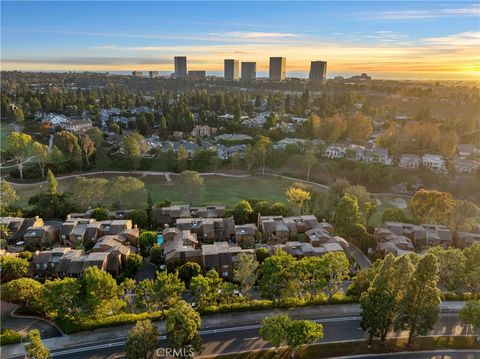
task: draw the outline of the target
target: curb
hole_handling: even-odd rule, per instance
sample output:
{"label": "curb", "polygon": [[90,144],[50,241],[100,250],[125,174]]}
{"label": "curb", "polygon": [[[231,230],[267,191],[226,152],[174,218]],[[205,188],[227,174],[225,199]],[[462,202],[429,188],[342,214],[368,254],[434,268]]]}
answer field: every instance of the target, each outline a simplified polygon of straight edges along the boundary
{"label": "curb", "polygon": [[15,311],[19,308],[15,308],[10,314],[11,316],[15,318],[22,318],[39,320],[44,322],[56,328],[63,337],[66,336],[67,336],[67,334],[63,332],[63,330],[55,323],[54,322],[41,317],[34,316],[28,315],[20,315],[15,313]]}

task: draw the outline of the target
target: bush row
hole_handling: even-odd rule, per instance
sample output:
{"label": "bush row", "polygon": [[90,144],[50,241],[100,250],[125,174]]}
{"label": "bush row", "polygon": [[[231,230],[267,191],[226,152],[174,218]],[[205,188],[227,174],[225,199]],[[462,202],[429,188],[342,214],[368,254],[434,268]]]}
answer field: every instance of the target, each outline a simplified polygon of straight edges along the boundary
{"label": "bush row", "polygon": [[0,345],[4,345],[15,344],[21,343],[22,339],[22,338],[21,334],[13,330],[9,329],[3,329],[1,330],[0,339]]}

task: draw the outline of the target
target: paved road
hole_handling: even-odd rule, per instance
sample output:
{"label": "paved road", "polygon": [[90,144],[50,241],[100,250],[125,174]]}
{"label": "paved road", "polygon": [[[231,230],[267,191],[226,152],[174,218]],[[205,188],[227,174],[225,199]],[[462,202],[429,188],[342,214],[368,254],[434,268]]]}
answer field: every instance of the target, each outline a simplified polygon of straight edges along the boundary
{"label": "paved road", "polygon": [[393,359],[480,359],[480,350],[437,350],[435,351],[411,352],[391,353],[387,354],[369,355],[353,356],[337,357],[336,359]]}
{"label": "paved road", "polygon": [[[252,350],[270,348],[269,344],[259,338],[259,323],[248,325],[240,325],[225,327],[214,327],[202,330],[201,334],[205,347],[202,355],[225,354]],[[122,358],[124,354],[124,340],[107,340],[98,340],[91,344],[73,346],[52,351],[54,357],[65,358],[94,358],[99,359]],[[332,318],[309,318],[323,324],[325,335],[321,342],[334,342],[350,340],[360,340],[365,337],[365,333],[360,327],[360,316],[345,316]],[[442,315],[435,328],[429,335],[472,335],[473,333],[470,328],[460,324],[457,314],[453,313],[448,313]],[[165,338],[161,336],[158,347],[166,347]],[[44,342],[48,345],[56,339],[51,339]],[[407,333],[396,333],[397,336],[403,336]],[[22,356],[12,356],[12,358],[19,358]]]}
{"label": "paved road", "polygon": [[19,332],[23,335],[27,335],[30,330],[37,329],[41,332],[41,337],[45,339],[50,338],[57,337],[62,335],[58,329],[54,326],[45,321],[40,320],[31,318],[13,317],[11,314],[12,311],[18,307],[17,305],[1,301],[1,328],[7,328],[12,329]]}

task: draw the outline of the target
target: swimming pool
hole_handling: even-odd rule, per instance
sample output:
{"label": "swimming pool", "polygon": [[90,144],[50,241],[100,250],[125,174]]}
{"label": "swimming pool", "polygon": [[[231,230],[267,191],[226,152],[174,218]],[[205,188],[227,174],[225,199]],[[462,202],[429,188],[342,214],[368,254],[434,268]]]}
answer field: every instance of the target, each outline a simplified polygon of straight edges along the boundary
{"label": "swimming pool", "polygon": [[160,245],[162,244],[164,240],[163,235],[164,234],[157,234],[157,244]]}

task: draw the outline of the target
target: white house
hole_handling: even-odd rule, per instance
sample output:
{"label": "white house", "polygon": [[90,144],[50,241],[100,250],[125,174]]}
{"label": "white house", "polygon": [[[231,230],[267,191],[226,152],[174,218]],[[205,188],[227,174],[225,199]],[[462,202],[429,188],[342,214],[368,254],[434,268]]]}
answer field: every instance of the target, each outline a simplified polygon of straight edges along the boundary
{"label": "white house", "polygon": [[413,154],[402,154],[399,158],[399,166],[403,168],[419,169],[417,168],[419,168],[422,161],[421,157],[417,155]]}
{"label": "white house", "polygon": [[92,128],[92,122],[89,120],[70,120],[61,124],[60,127],[64,130],[69,132],[78,133],[82,133],[86,131],[91,128]]}
{"label": "white house", "polygon": [[325,151],[324,156],[331,159],[336,158],[344,158],[346,154],[348,148],[344,145],[335,144],[333,145],[329,145]]}
{"label": "white house", "polygon": [[62,124],[68,121],[68,118],[64,115],[59,115],[51,113],[47,115],[46,116],[42,121],[43,122],[49,123],[50,126],[54,127]]}
{"label": "white house", "polygon": [[446,167],[445,165],[446,163],[443,157],[444,156],[433,154],[426,154],[422,156],[422,163],[425,168],[429,169],[434,172],[444,172],[446,171]]}
{"label": "white house", "polygon": [[466,159],[459,158],[454,160],[453,164],[456,172],[463,173],[467,173],[471,174],[476,172],[480,165],[477,161]]}

